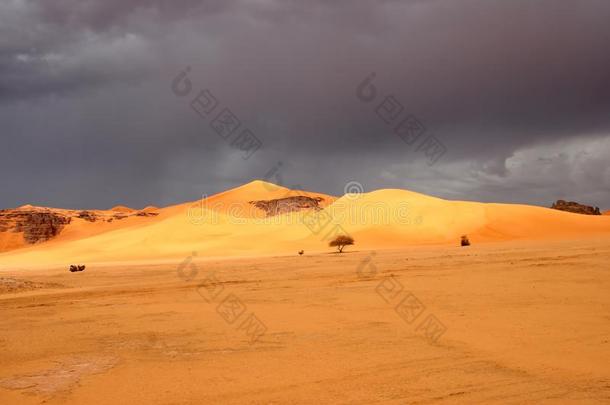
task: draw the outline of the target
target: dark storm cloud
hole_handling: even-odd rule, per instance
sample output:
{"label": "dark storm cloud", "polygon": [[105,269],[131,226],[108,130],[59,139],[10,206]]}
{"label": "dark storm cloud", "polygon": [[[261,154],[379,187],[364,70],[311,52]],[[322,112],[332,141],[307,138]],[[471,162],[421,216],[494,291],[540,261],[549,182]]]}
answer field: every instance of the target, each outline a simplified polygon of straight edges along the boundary
{"label": "dark storm cloud", "polygon": [[[610,124],[610,53],[609,2],[592,0],[488,1],[481,0],[377,1],[322,1],[228,0],[224,1],[64,0],[37,1],[11,0],[0,4],[0,115],[5,146],[1,151],[2,207],[27,203],[92,207],[124,202],[136,205],[176,203],[262,176],[280,160],[285,182],[337,194],[348,180],[360,180],[370,189],[392,185],[453,198],[546,203],[573,193],[610,208],[610,179],[604,163],[610,155],[607,142]],[[244,161],[189,108],[188,100],[177,99],[170,90],[170,81],[188,65],[195,88],[207,88],[265,143],[249,161]],[[392,95],[449,149],[435,167],[428,167],[422,154],[405,145],[373,111],[386,95]],[[379,99],[366,105],[356,98],[356,86],[373,71]],[[519,166],[546,173],[531,184]],[[562,173],[571,190],[556,182],[556,173]],[[594,145],[597,151],[586,160],[581,156]],[[14,181],[17,172],[24,176],[21,182]],[[549,150],[564,158],[544,155]]]}

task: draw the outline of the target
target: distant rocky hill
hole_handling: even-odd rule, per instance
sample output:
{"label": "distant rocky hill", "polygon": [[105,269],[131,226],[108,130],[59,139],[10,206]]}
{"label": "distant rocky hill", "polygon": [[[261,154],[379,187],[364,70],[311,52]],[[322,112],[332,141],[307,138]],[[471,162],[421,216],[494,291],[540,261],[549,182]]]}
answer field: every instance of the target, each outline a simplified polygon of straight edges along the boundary
{"label": "distant rocky hill", "polygon": [[562,200],[557,200],[552,206],[551,208],[564,211],[581,214],[590,215],[601,215],[599,207],[594,207],[581,204],[574,202]]}

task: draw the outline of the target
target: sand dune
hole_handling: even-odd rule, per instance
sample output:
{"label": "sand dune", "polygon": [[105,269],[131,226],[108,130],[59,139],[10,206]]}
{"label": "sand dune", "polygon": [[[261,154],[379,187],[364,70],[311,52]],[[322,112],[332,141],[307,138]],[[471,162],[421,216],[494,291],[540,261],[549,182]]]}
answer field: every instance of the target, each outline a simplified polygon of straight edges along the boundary
{"label": "sand dune", "polygon": [[134,212],[135,210],[131,208],[126,206],[119,205],[112,208],[111,207],[111,211],[113,211],[123,213],[127,213]]}
{"label": "sand dune", "polygon": [[[301,249],[309,251],[326,251],[329,239],[337,233],[348,233],[356,239],[358,249],[398,248],[407,246],[427,244],[456,244],[461,234],[468,234],[474,243],[479,243],[520,239],[551,239],[594,236],[610,233],[610,217],[580,215],[540,207],[510,204],[493,204],[445,200],[405,190],[389,189],[338,198],[326,195],[289,189],[261,181],[255,181],[240,187],[197,201],[159,209],[155,218],[132,218],[125,222],[94,224],[80,223],[76,226],[71,226],[55,240],[0,255],[2,266],[49,264],[80,262],[150,261],[182,258],[191,251],[206,257],[292,254]],[[254,207],[253,201],[283,199],[296,196],[306,196],[320,199],[320,210],[305,210],[267,217],[265,211]]]}

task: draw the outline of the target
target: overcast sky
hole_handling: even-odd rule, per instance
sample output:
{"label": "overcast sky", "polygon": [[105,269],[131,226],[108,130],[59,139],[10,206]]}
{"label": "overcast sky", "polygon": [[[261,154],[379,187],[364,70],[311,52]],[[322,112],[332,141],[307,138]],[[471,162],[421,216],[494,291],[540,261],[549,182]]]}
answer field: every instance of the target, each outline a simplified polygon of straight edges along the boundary
{"label": "overcast sky", "polygon": [[[404,188],[450,199],[527,203],[547,206],[557,199],[569,199],[610,209],[610,2],[606,0],[298,0],[1,0],[0,11],[0,208],[28,204],[73,208],[109,208],[120,203],[135,207],[170,205],[199,198],[273,173],[268,180],[342,196],[345,184],[356,180],[367,191],[380,188]],[[210,125],[227,107],[241,124],[224,139]],[[214,98],[209,115],[196,113],[191,105],[203,89]],[[258,150],[231,145],[244,137],[245,129],[262,142]],[[407,116],[411,130],[406,143],[395,129]],[[172,81],[188,67],[188,81]],[[374,72],[370,85],[361,84]]]}

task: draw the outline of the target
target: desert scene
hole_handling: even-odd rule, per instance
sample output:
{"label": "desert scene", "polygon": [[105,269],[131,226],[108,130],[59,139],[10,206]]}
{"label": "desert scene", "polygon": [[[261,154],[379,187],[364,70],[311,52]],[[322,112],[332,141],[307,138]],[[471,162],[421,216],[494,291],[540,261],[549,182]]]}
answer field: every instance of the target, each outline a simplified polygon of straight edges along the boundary
{"label": "desert scene", "polygon": [[0,13],[0,405],[248,405],[610,404],[610,55],[610,2],[599,0],[407,0],[282,0],[1,0]]}
{"label": "desert scene", "polygon": [[[384,190],[338,197],[289,189],[260,180],[207,198],[175,206],[138,211],[122,207],[109,211],[77,212],[28,206],[1,212],[5,251],[0,255],[3,365],[0,375],[0,395],[3,403],[193,403],[310,403],[312,396],[326,403],[368,403],[372,398],[383,403],[603,403],[610,401],[610,336],[607,262],[610,257],[610,216],[580,214],[535,206],[449,201],[404,190]],[[340,253],[327,245],[338,234],[350,235],[355,242]],[[81,273],[68,272],[64,257],[87,266]],[[41,232],[48,240],[32,242],[45,225],[58,230]],[[457,243],[467,233],[470,247]],[[10,218],[26,222],[11,228]]]}

